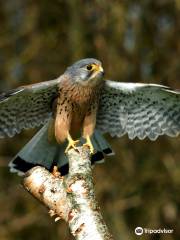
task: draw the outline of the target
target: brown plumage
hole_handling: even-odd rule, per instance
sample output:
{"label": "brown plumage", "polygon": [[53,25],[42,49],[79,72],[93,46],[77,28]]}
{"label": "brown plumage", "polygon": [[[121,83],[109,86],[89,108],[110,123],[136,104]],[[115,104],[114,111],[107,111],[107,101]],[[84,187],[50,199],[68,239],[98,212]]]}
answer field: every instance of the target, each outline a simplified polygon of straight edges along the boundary
{"label": "brown plumage", "polygon": [[[159,135],[177,136],[180,132],[180,92],[171,90],[167,87],[154,84],[142,84],[114,82],[109,80],[103,81],[103,70],[100,61],[91,58],[89,59],[83,59],[75,63],[66,69],[65,73],[57,79],[28,86],[20,87],[17,89],[0,95],[0,138],[8,136],[12,137],[23,129],[44,125],[17,155],[10,163],[12,171],[24,172],[33,164],[46,166],[49,170],[55,163],[60,167],[66,165],[68,161],[64,153],[66,144],[57,144],[68,140],[68,144],[66,151],[71,147],[76,148],[77,141],[72,140],[77,138],[78,133],[86,139],[85,145],[90,148],[92,154],[96,148],[96,157],[92,161],[103,160],[103,153],[111,154],[112,150],[101,134],[107,132],[114,136],[120,137],[127,133],[130,139],[137,137],[141,140],[148,136],[151,140],[155,140]],[[80,144],[84,144],[84,139],[78,137]]]}
{"label": "brown plumage", "polygon": [[[22,174],[34,165],[42,165],[49,169],[56,165],[60,168],[63,174],[67,173],[67,169],[68,160],[65,154],[70,148],[76,148],[78,142],[79,143],[89,147],[92,154],[91,162],[101,161],[104,157],[103,153],[107,154],[112,152],[108,144],[97,130],[95,130],[97,114],[101,92],[105,83],[103,80],[103,69],[100,61],[91,58],[81,60],[68,67],[64,73],[58,79],[29,86],[21,87],[0,96],[0,107],[1,116],[0,137],[9,136],[13,136],[24,128],[28,128],[44,124],[43,128],[37,133],[15,157],[10,164],[11,171],[17,171]],[[66,148],[66,140],[69,142]]]}
{"label": "brown plumage", "polygon": [[67,76],[62,76],[61,83],[59,89],[59,96],[56,101],[57,102],[57,106],[55,114],[55,135],[57,142],[61,143],[68,139],[68,135],[72,136],[72,138],[77,138],[82,130],[84,138],[93,134],[95,126],[96,120],[96,114],[98,106],[99,98],[102,85],[102,82],[98,83],[95,85],[82,85],[72,82]]}

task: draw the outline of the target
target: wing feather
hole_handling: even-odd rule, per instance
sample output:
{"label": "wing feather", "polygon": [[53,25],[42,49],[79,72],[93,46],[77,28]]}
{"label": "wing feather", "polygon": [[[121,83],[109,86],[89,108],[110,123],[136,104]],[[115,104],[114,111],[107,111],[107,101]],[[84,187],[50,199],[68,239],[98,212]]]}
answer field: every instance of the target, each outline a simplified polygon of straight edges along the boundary
{"label": "wing feather", "polygon": [[48,120],[51,115],[51,111],[52,101],[56,98],[58,91],[58,85],[60,81],[60,78],[54,80],[48,81],[26,86],[24,86],[0,95],[0,139],[7,136],[12,137],[23,129],[32,128],[44,124]]}
{"label": "wing feather", "polygon": [[165,86],[153,84],[129,83],[125,83],[115,82],[107,80],[101,95],[100,104],[97,116],[97,123],[96,128],[104,132],[109,132],[113,136],[123,136],[126,132],[131,140],[137,137],[140,139],[147,137],[154,141],[159,135],[165,134],[171,136],[177,136],[180,132],[180,92],[171,90],[171,89]]}

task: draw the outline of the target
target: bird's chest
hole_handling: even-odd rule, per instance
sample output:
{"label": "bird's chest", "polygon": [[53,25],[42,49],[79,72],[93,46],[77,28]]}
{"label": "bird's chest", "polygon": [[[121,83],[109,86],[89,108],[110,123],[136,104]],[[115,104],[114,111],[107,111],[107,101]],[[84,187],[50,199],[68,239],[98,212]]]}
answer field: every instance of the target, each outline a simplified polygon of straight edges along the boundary
{"label": "bird's chest", "polygon": [[58,136],[59,142],[63,142],[67,137],[68,132],[74,137],[78,136],[81,130],[83,129],[85,120],[87,118],[93,113],[95,117],[96,110],[97,110],[99,94],[99,88],[95,87],[95,88],[80,86],[75,85],[65,81],[59,88],[59,94],[57,98],[54,102],[54,108],[55,128],[56,136]]}
{"label": "bird's chest", "polygon": [[64,88],[60,95],[59,104],[61,107],[62,105],[62,110],[66,112],[67,111],[71,112],[72,118],[83,118],[83,117],[89,109],[89,108],[96,100],[96,99],[93,89],[86,87],[76,86],[72,86],[68,88]]}
{"label": "bird's chest", "polygon": [[68,121],[70,125],[69,126],[70,133],[74,136],[79,132],[83,125],[83,122],[85,118],[85,116],[91,113],[91,109],[95,104],[96,106],[97,98],[95,92],[93,89],[82,87],[76,87],[72,86],[71,88],[64,89],[61,92],[58,103],[58,107],[59,111],[56,113],[61,114],[61,115],[64,120],[64,121]]}

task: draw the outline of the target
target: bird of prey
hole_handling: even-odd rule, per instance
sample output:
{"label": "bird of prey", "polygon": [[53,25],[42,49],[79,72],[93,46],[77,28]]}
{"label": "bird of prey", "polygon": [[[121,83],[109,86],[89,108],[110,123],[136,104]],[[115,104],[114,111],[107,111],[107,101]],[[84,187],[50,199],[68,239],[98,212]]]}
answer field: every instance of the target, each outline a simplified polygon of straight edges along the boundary
{"label": "bird of prey", "polygon": [[130,139],[137,137],[140,139],[147,137],[154,141],[160,135],[178,136],[180,129],[180,92],[172,90],[165,86],[153,84],[128,83],[117,82],[103,79],[104,71],[100,61],[92,58],[88,58],[76,62],[71,66],[57,79],[21,87],[0,95],[0,138],[8,137],[12,137],[23,129],[33,128],[42,125],[44,126],[37,133],[14,158],[9,164],[11,171],[22,173],[26,171],[34,165],[42,165],[49,169],[54,165],[61,167],[66,166],[68,161],[65,155],[66,151],[71,148],[75,148],[79,144],[83,144],[89,147],[94,159],[101,160],[105,154],[113,153],[110,146],[101,134],[108,132],[112,136],[120,137],[127,133]]}

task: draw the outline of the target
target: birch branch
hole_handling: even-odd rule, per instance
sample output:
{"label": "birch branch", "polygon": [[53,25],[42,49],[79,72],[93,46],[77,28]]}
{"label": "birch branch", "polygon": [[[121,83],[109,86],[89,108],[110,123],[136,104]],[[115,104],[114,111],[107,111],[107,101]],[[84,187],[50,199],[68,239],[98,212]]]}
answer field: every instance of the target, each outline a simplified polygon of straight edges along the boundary
{"label": "birch branch", "polygon": [[72,149],[68,151],[69,167],[69,172],[67,176],[63,177],[62,178],[58,172],[51,173],[44,168],[39,166],[35,167],[28,171],[23,181],[24,186],[32,195],[43,203],[49,210],[50,216],[55,216],[55,221],[62,219],[66,221],[69,225],[70,230],[75,239],[80,240],[106,240],[113,239],[109,232],[100,212],[100,209],[95,197],[90,157],[88,148],[78,147],[76,151]]}

